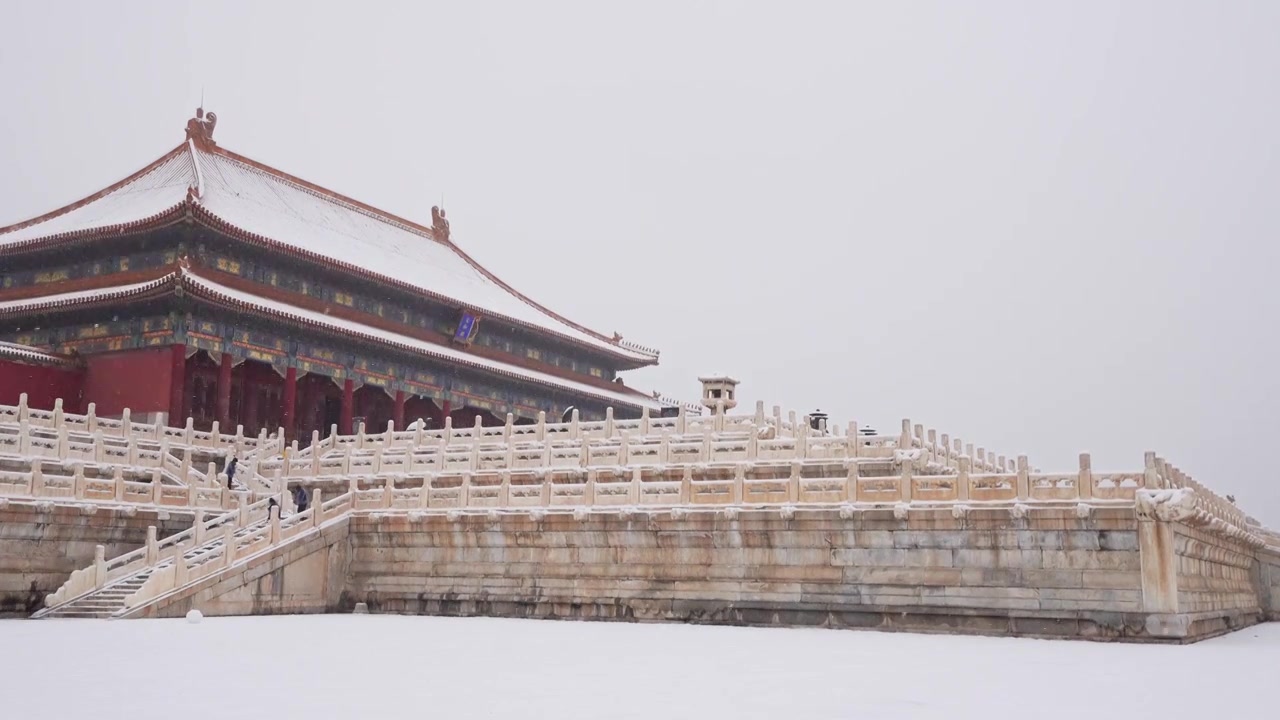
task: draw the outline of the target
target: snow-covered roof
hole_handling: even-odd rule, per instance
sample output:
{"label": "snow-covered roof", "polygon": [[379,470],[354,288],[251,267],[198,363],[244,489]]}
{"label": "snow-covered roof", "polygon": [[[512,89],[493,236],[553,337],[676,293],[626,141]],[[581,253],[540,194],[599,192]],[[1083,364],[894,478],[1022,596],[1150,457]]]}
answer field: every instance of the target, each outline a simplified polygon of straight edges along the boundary
{"label": "snow-covered roof", "polygon": [[539,384],[568,389],[608,401],[620,402],[628,406],[658,408],[662,406],[657,400],[639,393],[620,391],[568,379],[492,359],[481,357],[456,348],[419,339],[331,315],[260,297],[251,293],[229,287],[187,271],[185,278],[189,285],[244,305],[255,307],[274,315],[286,317],[337,330],[343,334],[372,339],[446,360],[457,364],[472,365],[487,370],[532,381]]}
{"label": "snow-covered roof", "polygon": [[541,385],[564,389],[612,403],[633,407],[660,408],[664,404],[652,397],[626,388],[615,389],[611,383],[592,384],[558,376],[470,353],[455,347],[439,344],[260,296],[249,292],[233,288],[201,276],[195,271],[180,266],[177,270],[151,281],[50,295],[36,298],[0,302],[0,314],[8,312],[27,312],[48,308],[107,302],[168,291],[180,283],[193,295],[248,308],[269,315],[336,331],[344,335],[377,342],[459,364]]}
{"label": "snow-covered roof", "polygon": [[218,147],[200,147],[188,141],[128,179],[68,207],[24,223],[0,229],[0,250],[108,231],[119,232],[190,212],[199,220],[240,237],[315,258],[323,258],[350,271],[388,281],[450,303],[472,308],[484,316],[551,333],[571,342],[606,352],[635,366],[656,363],[658,352],[605,336],[574,323],[528,299],[482,267],[446,238],[438,238],[430,229],[377,210]]}
{"label": "snow-covered roof", "polygon": [[123,297],[148,288],[157,286],[164,281],[162,279],[103,288],[89,289],[41,296],[30,298],[0,301],[0,311],[21,309],[27,313],[74,303],[81,300],[94,300]]}
{"label": "snow-covered roof", "polygon": [[72,358],[48,352],[35,347],[0,340],[0,359],[16,360],[20,362],[41,365],[70,366],[77,364]]}

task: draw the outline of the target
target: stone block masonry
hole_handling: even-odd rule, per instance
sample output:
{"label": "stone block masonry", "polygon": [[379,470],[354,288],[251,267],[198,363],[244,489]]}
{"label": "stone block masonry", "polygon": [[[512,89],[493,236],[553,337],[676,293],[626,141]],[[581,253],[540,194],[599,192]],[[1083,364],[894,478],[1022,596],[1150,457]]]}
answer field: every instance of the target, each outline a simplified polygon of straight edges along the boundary
{"label": "stone block masonry", "polygon": [[1146,625],[1137,521],[1131,508],[1097,509],[1087,518],[1068,508],[1035,510],[1015,519],[1007,509],[973,509],[959,518],[949,510],[914,508],[901,520],[891,509],[862,511],[844,519],[836,508],[799,508],[786,520],[776,510],[675,513],[658,510],[576,516],[568,513],[467,515],[375,513],[352,516],[347,603],[366,602],[374,612],[700,622],[757,625],[806,625],[1110,639],[1158,639]]}
{"label": "stone block masonry", "polygon": [[144,546],[148,526],[155,525],[161,538],[189,528],[193,519],[190,512],[170,511],[142,506],[133,507],[56,504],[52,502],[7,502],[0,503],[0,617],[26,617],[42,606],[46,595],[55,591],[74,570],[93,564],[96,545],[103,545],[108,556],[120,555]]}

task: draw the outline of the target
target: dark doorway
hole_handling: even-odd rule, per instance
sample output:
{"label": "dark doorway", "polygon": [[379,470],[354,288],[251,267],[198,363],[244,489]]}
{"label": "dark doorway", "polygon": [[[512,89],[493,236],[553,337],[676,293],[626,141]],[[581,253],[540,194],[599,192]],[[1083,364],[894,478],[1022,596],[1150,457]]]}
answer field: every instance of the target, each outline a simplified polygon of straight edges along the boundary
{"label": "dark doorway", "polygon": [[333,426],[339,423],[342,403],[340,398],[326,397],[324,401],[324,419],[323,424],[322,437],[329,437]]}

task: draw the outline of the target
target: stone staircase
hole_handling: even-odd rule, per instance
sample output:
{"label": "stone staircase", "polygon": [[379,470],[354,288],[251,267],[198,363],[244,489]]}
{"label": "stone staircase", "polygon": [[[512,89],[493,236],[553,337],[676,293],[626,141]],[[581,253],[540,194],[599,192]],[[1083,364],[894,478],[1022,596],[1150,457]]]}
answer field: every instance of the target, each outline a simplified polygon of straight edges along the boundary
{"label": "stone staircase", "polygon": [[[55,618],[91,618],[106,619],[118,616],[129,610],[126,601],[141,589],[154,574],[170,568],[175,564],[171,559],[142,569],[107,585],[55,606],[43,609],[32,615],[32,619]],[[188,566],[197,565],[220,559],[224,544],[224,536],[218,535],[201,545],[189,548],[182,552],[182,559]],[[269,519],[263,519],[236,529],[232,535],[238,540],[252,536],[269,527]]]}
{"label": "stone staircase", "polygon": [[32,619],[47,618],[88,618],[105,619],[117,612],[125,609],[125,600],[138,591],[156,568],[148,568],[132,576],[58,606],[37,612]]}

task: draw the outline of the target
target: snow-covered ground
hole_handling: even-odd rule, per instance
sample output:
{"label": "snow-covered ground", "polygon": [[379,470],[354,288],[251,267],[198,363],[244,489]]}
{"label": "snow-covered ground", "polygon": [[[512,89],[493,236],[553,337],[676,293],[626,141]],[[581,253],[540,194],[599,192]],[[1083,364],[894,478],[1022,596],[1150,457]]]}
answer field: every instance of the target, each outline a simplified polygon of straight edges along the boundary
{"label": "snow-covered ground", "polygon": [[1274,686],[1280,662],[1280,624],[1264,625],[1192,646],[1150,646],[801,629],[764,629],[671,625],[344,615],[154,621],[0,621],[0,707],[9,718],[370,718],[753,718],[1070,719],[1280,718],[1280,697]]}

